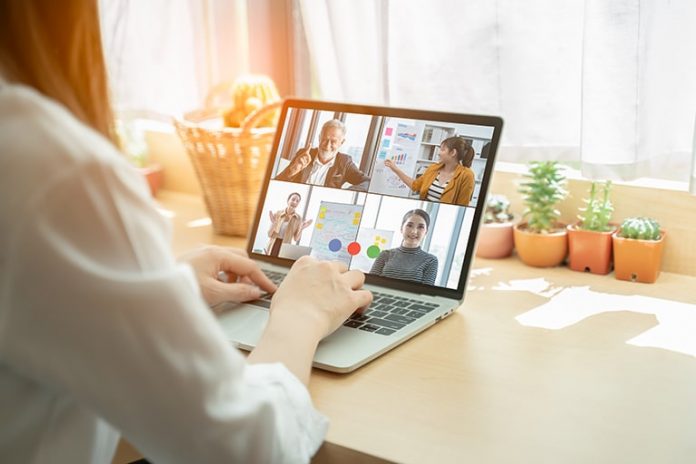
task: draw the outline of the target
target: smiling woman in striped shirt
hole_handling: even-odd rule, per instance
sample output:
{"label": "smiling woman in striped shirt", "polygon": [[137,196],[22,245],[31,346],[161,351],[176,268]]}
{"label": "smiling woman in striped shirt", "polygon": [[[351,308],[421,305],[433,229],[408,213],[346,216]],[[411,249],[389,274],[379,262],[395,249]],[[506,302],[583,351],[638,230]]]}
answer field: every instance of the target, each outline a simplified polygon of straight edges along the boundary
{"label": "smiling woman in striped shirt", "polygon": [[438,262],[437,257],[422,250],[420,246],[427,233],[430,223],[430,217],[427,212],[421,209],[414,209],[405,214],[402,221],[401,231],[403,239],[400,247],[381,252],[375,261],[370,271],[371,274],[434,285],[437,276]]}
{"label": "smiling woman in striped shirt", "polygon": [[421,200],[435,201],[443,203],[454,204],[462,206],[468,206],[471,200],[475,185],[475,176],[471,167],[475,153],[470,143],[459,135],[445,139],[441,143],[439,151],[440,162],[432,165],[418,178],[412,178],[403,171],[391,160],[386,160],[384,165],[395,173],[403,183],[409,187],[413,192],[418,192]]}

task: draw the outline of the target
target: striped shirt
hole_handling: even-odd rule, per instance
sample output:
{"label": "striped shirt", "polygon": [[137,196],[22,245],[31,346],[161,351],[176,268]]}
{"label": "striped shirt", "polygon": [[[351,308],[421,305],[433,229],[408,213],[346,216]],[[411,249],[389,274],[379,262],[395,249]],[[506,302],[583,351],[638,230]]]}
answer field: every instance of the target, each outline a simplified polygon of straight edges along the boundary
{"label": "striped shirt", "polygon": [[437,275],[438,265],[438,261],[437,257],[424,251],[420,247],[414,248],[408,248],[401,246],[401,247],[388,250],[382,251],[375,261],[370,271],[371,274],[432,285],[434,285]]}
{"label": "striped shirt", "polygon": [[440,184],[439,180],[436,178],[433,182],[428,189],[426,200],[433,201],[440,201],[442,194],[448,183],[448,182],[444,184]]}

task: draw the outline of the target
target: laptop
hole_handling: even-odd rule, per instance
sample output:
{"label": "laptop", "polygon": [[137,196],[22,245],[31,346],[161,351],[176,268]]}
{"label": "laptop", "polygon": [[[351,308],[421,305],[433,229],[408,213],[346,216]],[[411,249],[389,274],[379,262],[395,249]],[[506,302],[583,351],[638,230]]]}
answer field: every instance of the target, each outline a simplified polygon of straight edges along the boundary
{"label": "laptop", "polygon": [[[353,314],[339,329],[319,343],[313,365],[320,369],[343,373],[355,370],[447,317],[462,304],[503,123],[498,117],[291,99],[287,99],[283,105],[253,224],[248,239],[248,253],[276,283],[280,283],[296,259],[307,254],[318,259],[339,260],[366,273],[366,288],[373,292],[374,302],[361,314]],[[259,300],[243,304],[227,304],[219,319],[228,338],[240,349],[253,350],[267,323],[272,294]],[[469,147],[459,151],[475,155],[461,177],[439,186],[442,200],[423,200],[406,185],[435,171],[440,159],[440,147],[443,141]],[[299,156],[330,156],[337,152],[330,163],[320,166],[310,162],[305,169],[294,168],[292,161]]]}

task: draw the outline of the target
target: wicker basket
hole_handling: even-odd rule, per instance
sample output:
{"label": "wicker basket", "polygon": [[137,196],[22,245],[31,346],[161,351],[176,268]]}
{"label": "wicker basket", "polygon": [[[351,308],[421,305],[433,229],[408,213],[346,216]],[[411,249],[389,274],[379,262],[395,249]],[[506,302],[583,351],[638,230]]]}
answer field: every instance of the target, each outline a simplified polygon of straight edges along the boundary
{"label": "wicker basket", "polygon": [[275,111],[282,103],[278,102],[262,107],[247,117],[242,128],[232,128],[222,127],[222,119],[216,110],[204,110],[187,113],[183,120],[174,120],[178,135],[182,141],[192,162],[204,195],[205,203],[212,220],[214,231],[219,234],[238,236],[247,236],[256,209],[262,181],[265,173],[276,128],[255,128],[256,124],[270,111]]}

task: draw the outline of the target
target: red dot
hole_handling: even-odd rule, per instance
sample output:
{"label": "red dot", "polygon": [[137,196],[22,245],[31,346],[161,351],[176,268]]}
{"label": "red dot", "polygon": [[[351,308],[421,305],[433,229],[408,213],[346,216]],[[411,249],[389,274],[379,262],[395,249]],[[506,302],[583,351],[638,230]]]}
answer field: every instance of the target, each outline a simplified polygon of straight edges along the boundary
{"label": "red dot", "polygon": [[347,250],[349,254],[353,256],[359,254],[361,248],[360,244],[356,242],[353,242],[348,245]]}

